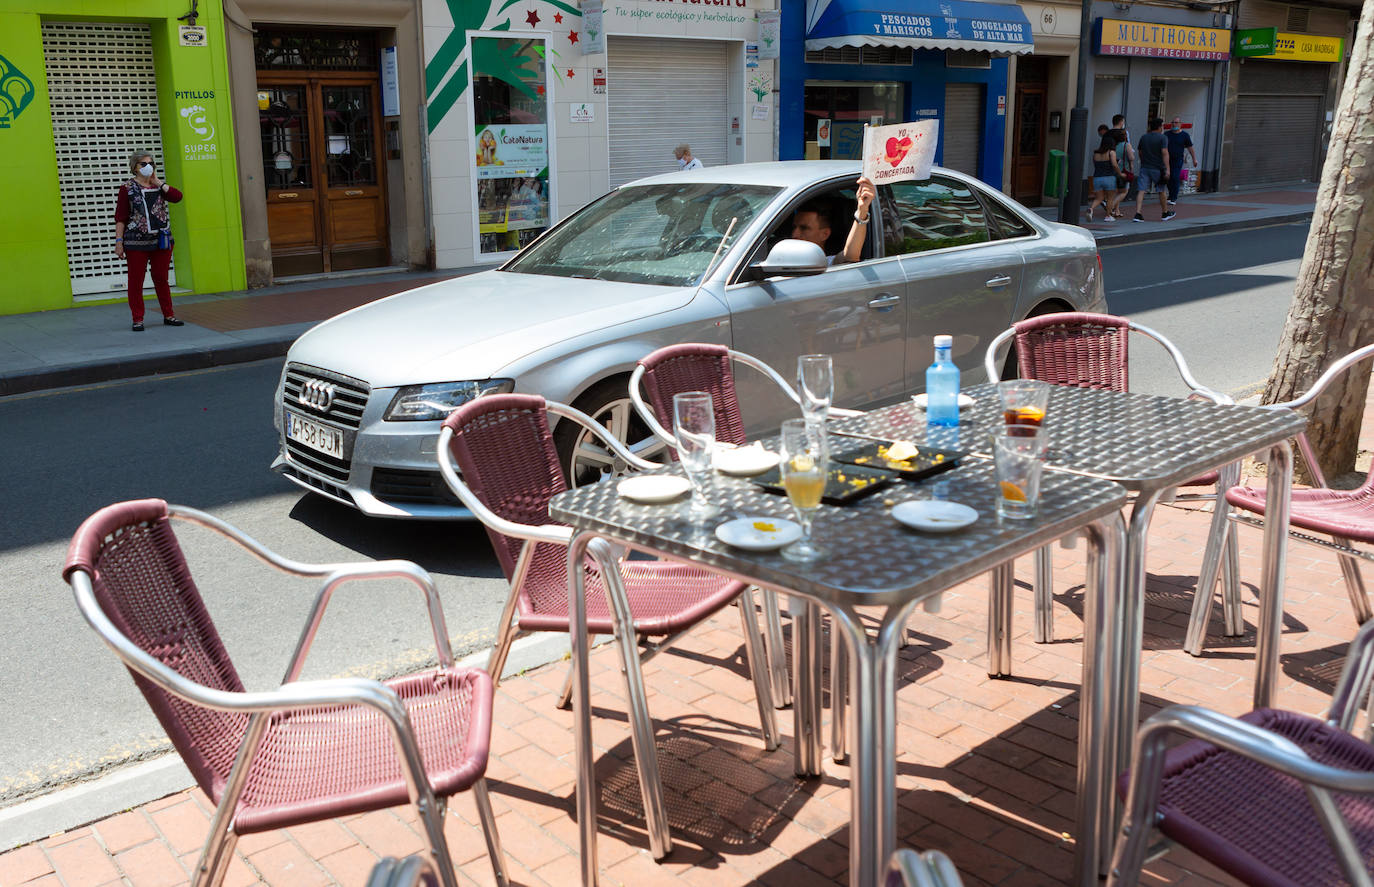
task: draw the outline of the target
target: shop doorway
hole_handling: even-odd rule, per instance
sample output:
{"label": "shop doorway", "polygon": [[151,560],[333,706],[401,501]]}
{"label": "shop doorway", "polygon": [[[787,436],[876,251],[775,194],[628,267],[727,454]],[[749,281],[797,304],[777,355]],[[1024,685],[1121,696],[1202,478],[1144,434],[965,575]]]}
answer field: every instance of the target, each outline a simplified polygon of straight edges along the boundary
{"label": "shop doorway", "polygon": [[1046,108],[1048,85],[1048,61],[1041,58],[1027,57],[1018,59],[1016,65],[1015,116],[1012,143],[1012,197],[1027,206],[1039,205],[1045,160]]}
{"label": "shop doorway", "polygon": [[[280,277],[389,266],[390,256],[381,138],[380,85],[375,64],[366,75],[354,69],[362,59],[376,56],[375,39],[347,31],[334,37],[333,52],[322,51],[318,40],[329,40],[331,35],[312,35],[317,42],[294,49],[295,34],[259,34],[257,82],[266,206],[274,276]],[[318,70],[331,61],[350,70]],[[279,59],[282,64],[264,68],[263,60]],[[263,52],[263,40],[273,41],[270,52]],[[310,66],[313,70],[282,70]]]}
{"label": "shop doorway", "polygon": [[804,93],[804,124],[805,158],[810,159],[859,159],[862,155],[863,124],[880,125],[904,122],[906,105],[905,84],[894,82],[848,82],[806,81]]}

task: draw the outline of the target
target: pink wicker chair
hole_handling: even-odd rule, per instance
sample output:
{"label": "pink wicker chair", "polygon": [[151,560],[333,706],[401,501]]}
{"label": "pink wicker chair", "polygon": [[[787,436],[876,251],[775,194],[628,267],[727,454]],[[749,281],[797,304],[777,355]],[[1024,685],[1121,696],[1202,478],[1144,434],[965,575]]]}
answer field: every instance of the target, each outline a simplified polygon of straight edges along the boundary
{"label": "pink wicker chair", "polygon": [[[1329,489],[1305,433],[1297,435],[1299,452],[1313,477],[1316,488],[1292,490],[1289,517],[1289,537],[1336,553],[1351,604],[1358,624],[1363,625],[1374,616],[1359,565],[1360,560],[1374,560],[1374,466],[1363,485],[1353,490]],[[1312,402],[1338,376],[1374,356],[1374,345],[1368,345],[1349,354],[1333,365],[1305,392],[1294,400],[1268,406],[1274,409],[1299,409]],[[1232,521],[1261,527],[1266,505],[1266,490],[1249,487],[1233,487],[1226,492],[1226,501],[1231,508],[1250,514],[1231,513]],[[1211,600],[1196,601],[1190,625],[1190,636],[1208,621]],[[1222,539],[1209,538],[1209,557],[1213,547],[1221,547]],[[1235,545],[1235,529],[1230,527],[1225,542]],[[1319,533],[1331,539],[1317,538],[1308,533]]]}
{"label": "pink wicker chair", "polygon": [[[992,340],[985,354],[985,371],[990,381],[1000,378],[998,351],[1005,343],[1012,342],[1020,378],[1044,381],[1051,384],[1111,391],[1129,391],[1129,338],[1132,331],[1157,341],[1170,355],[1181,378],[1191,391],[1189,396],[1227,404],[1234,401],[1196,381],[1180,351],[1165,336],[1123,317],[1081,312],[1066,312],[1037,316],[1018,322]],[[1208,601],[1221,573],[1227,636],[1243,634],[1239,584],[1236,577],[1237,554],[1233,543],[1225,553],[1209,548],[1198,577],[1198,594]],[[1035,612],[1034,640],[1039,644],[1053,641],[1052,552],[1048,546],[1036,551],[1034,576]],[[1217,503],[1210,532],[1214,537],[1225,538],[1225,510],[1221,505],[1223,492],[1239,479],[1239,466],[1229,466],[1221,471],[1212,471],[1188,480],[1181,487],[1210,487],[1213,491],[1180,498],[1208,498]],[[1186,638],[1184,648],[1199,656],[1204,636]]]}
{"label": "pink wicker chair", "polygon": [[[218,806],[193,880],[197,886],[221,883],[240,835],[412,803],[420,814],[428,859],[446,887],[457,885],[442,826],[447,796],[473,789],[497,883],[508,882],[484,777],[490,741],[492,684],[485,672],[454,666],[437,591],[426,572],[410,562],[310,565],[283,559],[209,514],[152,499],[110,505],[85,520],[72,539],[64,571],[82,615],[125,664],[203,792]],[[239,543],[258,558],[292,575],[321,578],[321,588],[280,688],[246,692],[212,622],[170,525],[173,518],[205,527]],[[342,584],[362,578],[399,578],[414,582],[425,594],[440,665],[434,670],[381,682],[361,679],[297,681],[327,603]]]}
{"label": "pink wicker chair", "polygon": [[[443,424],[439,442],[439,467],[452,490],[484,525],[511,586],[488,669],[498,679],[513,639],[522,631],[570,631],[567,552],[572,529],[549,520],[548,500],[566,489],[546,415],[550,413],[585,426],[631,465],[645,469],[662,468],[635,456],[601,426],[576,409],[531,395],[503,394],[477,398],[453,412]],[[595,634],[614,634],[623,659],[635,755],[644,799],[651,850],[660,859],[672,849],[662,798],[654,739],[643,688],[641,663],[672,644],[687,631],[734,601],[739,603],[747,659],[754,683],[765,748],[771,750],[778,746],[777,729],[750,587],[687,564],[653,560],[606,560],[591,557],[586,564],[588,629]],[[607,583],[622,583],[633,624],[618,627],[605,591]],[[637,650],[641,641],[647,646],[642,656]]]}
{"label": "pink wicker chair", "polygon": [[[1127,798],[1126,812],[1114,852],[1109,887],[1135,887],[1156,834],[1184,846],[1245,883],[1267,887],[1316,887],[1352,884],[1369,887],[1374,866],[1374,750],[1367,727],[1363,737],[1351,735],[1374,673],[1374,623],[1364,625],[1351,645],[1326,720],[1286,711],[1261,709],[1234,719],[1197,706],[1173,705],[1147,719],[1138,732],[1132,767],[1118,782],[1118,792]],[[1195,738],[1170,750],[1174,732]]]}

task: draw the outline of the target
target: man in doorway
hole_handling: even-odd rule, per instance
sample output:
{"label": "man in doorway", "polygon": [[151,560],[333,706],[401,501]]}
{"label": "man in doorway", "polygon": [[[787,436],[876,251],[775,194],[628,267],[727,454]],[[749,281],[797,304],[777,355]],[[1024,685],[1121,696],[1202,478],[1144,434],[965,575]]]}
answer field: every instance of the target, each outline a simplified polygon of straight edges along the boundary
{"label": "man in doorway", "polygon": [[1176,215],[1168,209],[1166,184],[1169,178],[1170,159],[1167,138],[1162,134],[1164,119],[1156,117],[1149,121],[1149,132],[1142,136],[1137,146],[1139,169],[1137,173],[1137,186],[1135,222],[1143,222],[1142,206],[1145,193],[1152,189],[1156,189],[1161,211],[1161,221],[1168,221]]}
{"label": "man in doorway", "polygon": [[1185,161],[1184,152],[1189,155],[1194,169],[1199,168],[1191,135],[1182,126],[1181,118],[1176,116],[1172,119],[1170,129],[1165,133],[1171,165],[1168,186],[1168,205],[1173,206],[1177,202]]}
{"label": "man in doorway", "polygon": [[[865,177],[858,179],[856,195],[856,210],[843,250],[838,254],[827,256],[828,264],[835,265],[859,261],[866,238],[869,219],[869,207],[877,193],[871,181]],[[794,216],[791,238],[808,241],[819,246],[824,250],[832,232],[829,207],[820,199],[808,201],[797,210]]]}
{"label": "man in doorway", "polygon": [[686,143],[681,143],[674,150],[674,155],[679,164],[680,170],[684,171],[704,168],[704,164],[697,158],[692,155],[690,145]]}

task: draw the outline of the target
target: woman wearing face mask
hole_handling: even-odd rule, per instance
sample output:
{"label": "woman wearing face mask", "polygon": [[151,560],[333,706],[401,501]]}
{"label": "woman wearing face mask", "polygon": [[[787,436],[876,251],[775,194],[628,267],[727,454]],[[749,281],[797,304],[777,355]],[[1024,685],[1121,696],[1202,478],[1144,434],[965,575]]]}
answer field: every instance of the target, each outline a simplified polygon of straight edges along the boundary
{"label": "woman wearing face mask", "polygon": [[127,295],[132,314],[132,331],[144,331],[143,283],[148,265],[152,267],[152,276],[164,324],[170,326],[183,326],[184,322],[175,318],[168,279],[173,243],[170,232],[168,204],[180,202],[183,193],[157,178],[152,155],[143,152],[131,155],[129,165],[133,177],[123,184],[118,193],[115,216],[115,254],[126,260],[128,271]]}

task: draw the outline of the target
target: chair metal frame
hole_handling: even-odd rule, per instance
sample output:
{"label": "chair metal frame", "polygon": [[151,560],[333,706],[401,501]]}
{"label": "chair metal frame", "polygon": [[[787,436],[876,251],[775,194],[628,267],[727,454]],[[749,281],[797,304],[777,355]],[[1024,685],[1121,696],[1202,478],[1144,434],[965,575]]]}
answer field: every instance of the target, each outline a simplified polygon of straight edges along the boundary
{"label": "chair metal frame", "polygon": [[[1374,561],[1374,551],[1358,548],[1352,539],[1333,535],[1329,540],[1290,528],[1288,538],[1336,553],[1344,582],[1358,624],[1362,625],[1374,618],[1374,612],[1358,563],[1359,559]],[[1304,392],[1293,400],[1262,406],[1266,409],[1297,410],[1312,403],[1338,376],[1374,356],[1374,343],[1357,349],[1334,363]],[[1185,648],[1196,656],[1200,654],[1213,599],[1212,594],[1195,596]],[[1228,559],[1237,548],[1236,530],[1227,523],[1219,523],[1214,519],[1203,563],[1209,563],[1220,546],[1225,545]],[[1327,488],[1327,482],[1305,432],[1296,435],[1298,449],[1318,488]],[[1224,493],[1217,506],[1218,511],[1234,523],[1263,528],[1263,520],[1240,512],[1225,499]],[[1239,591],[1237,586],[1234,608],[1239,614]],[[1368,483],[1374,483],[1374,469],[1372,469]],[[1223,596],[1224,605],[1232,602]],[[1290,522],[1294,508],[1290,505]],[[1238,622],[1236,635],[1241,627]]]}
{"label": "chair metal frame", "polygon": [[[436,799],[404,704],[394,690],[376,679],[348,678],[302,681],[298,679],[326,609],[337,588],[357,579],[403,579],[416,585],[424,594],[440,668],[449,670],[455,667],[437,587],[427,572],[412,562],[393,560],[364,563],[311,564],[282,557],[215,516],[189,507],[167,504],[167,516],[207,529],[236,543],[263,563],[294,576],[322,579],[320,587],[280,687],[271,690],[235,692],[208,687],[187,678],[144,651],[113,623],[96,597],[91,574],[79,567],[69,568],[67,578],[83,618],[126,666],[172,695],[212,710],[247,713],[251,716],[213,818],[192,883],[198,887],[220,884],[228,869],[238,837],[233,828],[233,816],[247,781],[252,762],[273,714],[322,706],[357,705],[376,710],[390,725],[410,801],[420,815],[426,855],[437,870],[444,887],[456,887],[457,882],[443,829],[446,799]],[[471,785],[496,881],[505,886],[509,881],[484,776]]]}
{"label": "chair metal frame", "polygon": [[[1159,798],[1167,748],[1175,733],[1205,740],[1231,754],[1246,757],[1302,783],[1309,802],[1348,881],[1357,887],[1370,887],[1374,884],[1353,836],[1331,793],[1374,795],[1374,771],[1355,771],[1318,763],[1292,741],[1257,726],[1199,706],[1173,704],[1147,719],[1137,733],[1125,814],[1114,850],[1108,887],[1136,887],[1145,862],[1170,848],[1168,840],[1152,846],[1158,814]],[[1366,623],[1352,641],[1324,723],[1331,728],[1352,732],[1361,708],[1368,700],[1374,671],[1374,623]],[[1374,739],[1374,724],[1367,724],[1362,738],[1366,743]]]}
{"label": "chair metal frame", "polygon": [[[639,636],[631,613],[611,608],[626,687],[632,743],[646,814],[647,831],[653,856],[662,860],[673,848],[664,801],[652,724],[644,688],[643,664],[670,647],[696,626],[668,635],[656,643]],[[498,638],[486,670],[498,681],[511,645],[519,633],[517,614],[521,585],[533,561],[536,542],[569,546],[573,529],[559,524],[533,525],[514,522],[493,512],[464,482],[451,456],[452,429],[446,426],[441,430],[438,448],[439,470],[452,490],[483,524],[502,535],[525,540],[510,580],[511,589],[502,612]],[[770,752],[780,745],[772,698],[770,678],[761,644],[751,586],[743,588],[738,599],[747,662],[754,685],[764,747]],[[568,405],[544,400],[546,412],[575,422],[603,440],[617,456],[636,468],[651,470],[664,467],[636,456],[610,432],[585,413]],[[608,596],[609,601],[628,600],[619,568],[624,551],[607,547],[593,547],[589,552],[605,583],[616,591]],[[570,669],[559,704],[566,706],[571,697],[573,673]]]}
{"label": "chair metal frame", "polygon": [[[1232,541],[1224,551],[1207,549],[1199,575],[1198,595],[1208,600],[1220,574],[1227,636],[1243,634],[1243,622],[1241,617],[1237,546]],[[1161,345],[1172,359],[1181,379],[1190,389],[1190,397],[1202,398],[1220,405],[1234,404],[1233,399],[1202,384],[1193,375],[1182,352],[1161,333],[1123,317],[1079,312],[1062,313],[1084,323],[1096,322],[1121,327],[1129,333],[1139,333]],[[1052,549],[1047,545],[1034,553],[1034,621],[1033,638],[1036,643],[1048,643],[1054,641]],[[1219,469],[1215,493],[1160,497],[1164,499],[1212,500],[1215,504],[1211,533],[1222,533],[1225,527],[1224,493],[1239,480],[1240,466],[1235,463]],[[984,367],[988,380],[994,382],[1001,377],[997,351],[1020,333],[1024,321],[1008,328],[993,338],[985,353]],[[990,626],[990,637],[1001,637],[1011,627],[1000,622]],[[1010,619],[1010,613],[990,604],[990,618]],[[1051,314],[1028,319],[1044,322],[1060,315]],[[1197,639],[1195,656],[1201,653],[1201,639]],[[1184,646],[1192,652],[1191,636]],[[1200,594],[1205,587],[1208,594]]]}
{"label": "chair metal frame", "polygon": [[887,877],[885,883],[886,887],[963,887],[963,882],[954,864],[942,851],[930,850],[919,853],[911,849],[903,848],[895,851],[889,864]]}

